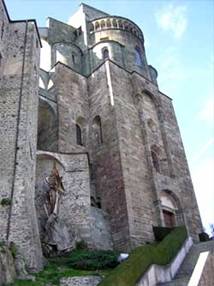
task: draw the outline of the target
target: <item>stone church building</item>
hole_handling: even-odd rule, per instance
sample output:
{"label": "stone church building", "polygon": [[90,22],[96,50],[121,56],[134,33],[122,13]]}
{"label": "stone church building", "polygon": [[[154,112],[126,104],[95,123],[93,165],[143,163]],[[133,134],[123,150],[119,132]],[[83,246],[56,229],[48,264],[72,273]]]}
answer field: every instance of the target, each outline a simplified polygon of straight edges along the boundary
{"label": "stone church building", "polygon": [[144,44],[144,36],[139,27],[129,19],[119,16],[113,16],[84,4],[80,5],[79,10],[72,16],[67,24],[52,18],[48,19],[47,28],[38,28],[35,20],[10,20],[4,1],[0,0],[0,240],[12,241],[17,245],[19,252],[25,257],[29,270],[40,270],[43,262],[42,246],[47,219],[47,211],[45,204],[47,189],[47,180],[55,166],[64,189],[58,205],[58,214],[73,241],[84,240],[90,248],[129,250],[137,246],[154,240],[153,226],[164,226],[171,227],[185,224],[190,235],[196,240],[202,229],[202,225],[179,129],[173,107],[171,98],[160,91],[158,86],[156,69],[148,64]]}

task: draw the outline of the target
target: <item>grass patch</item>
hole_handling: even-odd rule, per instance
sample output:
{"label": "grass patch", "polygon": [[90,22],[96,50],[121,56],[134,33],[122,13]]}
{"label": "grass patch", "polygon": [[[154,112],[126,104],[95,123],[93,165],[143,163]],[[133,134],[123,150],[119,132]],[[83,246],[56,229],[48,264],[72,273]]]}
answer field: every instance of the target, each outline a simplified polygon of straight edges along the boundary
{"label": "grass patch", "polygon": [[168,264],[175,256],[181,247],[187,237],[187,232],[185,227],[177,227],[164,238],[159,244],[155,245],[146,245],[138,247],[132,251],[128,259],[113,270],[98,286],[135,286],[138,280],[147,270],[151,264],[155,264],[164,265]]}
{"label": "grass patch", "polygon": [[65,277],[81,276],[94,275],[98,275],[102,277],[106,277],[110,273],[113,260],[117,257],[115,253],[111,251],[100,251],[78,250],[73,250],[69,255],[65,256],[52,258],[48,259],[48,263],[44,270],[34,275],[35,277],[35,281],[25,280],[18,280],[10,286],[43,286],[49,283],[55,286],[59,285],[60,278]]}
{"label": "grass patch", "polygon": [[89,270],[99,270],[111,268],[115,268],[118,264],[117,257],[119,255],[114,252],[110,251],[92,251],[90,252],[86,250],[75,250],[77,251],[73,251],[71,256],[68,262],[68,265],[76,269]]}

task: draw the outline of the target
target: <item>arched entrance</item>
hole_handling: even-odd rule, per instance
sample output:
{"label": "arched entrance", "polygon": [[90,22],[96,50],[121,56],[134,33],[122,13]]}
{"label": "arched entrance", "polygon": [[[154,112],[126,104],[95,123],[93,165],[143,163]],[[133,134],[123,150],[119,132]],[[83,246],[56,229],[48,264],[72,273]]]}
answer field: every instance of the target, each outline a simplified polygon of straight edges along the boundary
{"label": "arched entrance", "polygon": [[163,190],[160,195],[161,205],[162,216],[163,224],[166,227],[170,227],[170,228],[183,224],[183,220],[182,211],[180,205],[180,203],[177,197],[172,191],[167,190]]}

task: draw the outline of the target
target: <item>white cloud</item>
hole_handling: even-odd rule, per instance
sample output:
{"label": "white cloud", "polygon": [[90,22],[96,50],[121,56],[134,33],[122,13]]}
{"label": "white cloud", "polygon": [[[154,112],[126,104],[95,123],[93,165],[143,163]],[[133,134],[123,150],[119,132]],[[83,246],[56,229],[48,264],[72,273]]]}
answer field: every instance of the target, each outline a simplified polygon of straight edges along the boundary
{"label": "white cloud", "polygon": [[159,83],[160,89],[170,95],[170,94],[174,94],[183,80],[185,80],[188,76],[187,71],[188,70],[183,67],[182,62],[180,59],[180,55],[178,49],[174,46],[170,46],[166,48],[164,52],[160,53],[157,60],[155,65],[160,72],[158,81]]}
{"label": "white cloud", "polygon": [[214,176],[213,178],[214,170],[214,162],[212,158],[208,158],[208,159],[201,161],[200,160],[200,164],[195,165],[195,168],[193,168],[192,177],[196,195],[202,219],[203,224],[206,229],[206,231],[209,231],[209,225],[214,222],[214,208],[213,204],[214,200]]}
{"label": "white cloud", "polygon": [[206,143],[199,148],[196,156],[190,161],[189,161],[192,172],[191,171],[193,183],[198,203],[203,224],[207,232],[210,232],[209,224],[214,223],[214,208],[213,204],[214,200],[214,155],[213,157],[214,151],[214,138],[210,138]]}
{"label": "white cloud", "polygon": [[212,124],[214,123],[214,97],[212,97],[210,96],[204,103],[204,104],[200,112],[199,113],[199,119],[201,119],[203,121],[208,122]]}
{"label": "white cloud", "polygon": [[198,164],[199,162],[203,157],[203,156],[207,155],[208,150],[209,152],[210,147],[214,148],[214,138],[210,138],[210,140],[208,140],[206,144],[205,144],[200,148],[199,149],[197,153],[193,158],[193,160],[192,160],[194,164]]}
{"label": "white cloud", "polygon": [[173,4],[171,4],[164,7],[164,8],[159,11],[157,11],[155,15],[158,26],[165,31],[169,31],[173,33],[173,34],[176,39],[180,39],[184,33],[187,27],[187,7],[185,6],[177,6]]}

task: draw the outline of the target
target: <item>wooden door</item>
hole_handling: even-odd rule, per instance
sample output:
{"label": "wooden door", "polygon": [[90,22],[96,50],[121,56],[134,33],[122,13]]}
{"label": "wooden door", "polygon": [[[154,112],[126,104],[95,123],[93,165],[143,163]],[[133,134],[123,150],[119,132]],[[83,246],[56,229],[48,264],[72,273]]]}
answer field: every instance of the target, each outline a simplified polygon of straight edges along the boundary
{"label": "wooden door", "polygon": [[166,210],[163,210],[163,213],[165,225],[166,227],[170,227],[171,228],[175,226],[175,217],[174,213]]}

